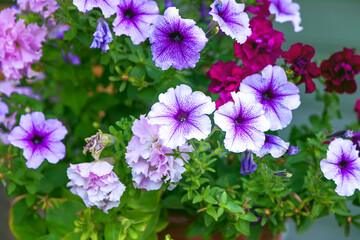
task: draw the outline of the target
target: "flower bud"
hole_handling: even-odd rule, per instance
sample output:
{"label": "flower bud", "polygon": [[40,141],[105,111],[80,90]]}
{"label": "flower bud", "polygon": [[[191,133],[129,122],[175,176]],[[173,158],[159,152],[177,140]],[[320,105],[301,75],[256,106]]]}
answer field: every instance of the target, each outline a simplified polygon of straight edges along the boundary
{"label": "flower bud", "polygon": [[274,173],[274,175],[279,177],[286,178],[290,178],[292,177],[292,173],[291,173],[284,171],[278,171]]}
{"label": "flower bud", "polygon": [[83,150],[83,152],[85,155],[87,151],[90,151],[95,160],[99,160],[100,155],[103,149],[106,147],[113,145],[116,141],[115,137],[109,134],[105,134],[99,129],[97,134],[85,139],[85,140],[87,143]]}

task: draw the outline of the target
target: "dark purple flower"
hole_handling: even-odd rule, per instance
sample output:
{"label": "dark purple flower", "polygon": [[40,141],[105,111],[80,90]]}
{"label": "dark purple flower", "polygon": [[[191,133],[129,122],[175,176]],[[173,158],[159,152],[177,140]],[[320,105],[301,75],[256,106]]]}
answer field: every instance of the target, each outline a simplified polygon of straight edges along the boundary
{"label": "dark purple flower", "polygon": [[243,154],[242,152],[241,167],[240,173],[243,175],[249,175],[249,173],[254,173],[252,172],[256,171],[258,164],[257,165],[254,161],[253,154],[251,151],[245,151]]}
{"label": "dark purple flower", "polygon": [[210,97],[199,91],[192,92],[192,89],[183,83],[175,88],[169,88],[167,92],[159,95],[159,102],[153,105],[148,115],[148,123],[160,125],[159,138],[163,140],[163,145],[173,149],[186,143],[186,141],[194,138],[198,140],[204,139],[211,133],[211,121],[207,114],[211,114],[215,109],[215,104],[212,102]]}
{"label": "dark purple flower", "polygon": [[203,30],[195,25],[195,21],[188,19],[182,19],[179,15],[179,10],[174,7],[170,7],[165,10],[164,16],[158,16],[154,21],[150,27],[150,38],[151,48],[155,65],[165,70],[172,66],[179,70],[191,67],[193,69],[200,58],[200,52],[205,46],[208,40]]}
{"label": "dark purple flower", "polygon": [[169,8],[170,7],[174,7],[175,6],[171,0],[166,0],[165,3],[165,9]]}
{"label": "dark purple flower", "polygon": [[261,103],[265,112],[265,116],[270,123],[270,130],[275,131],[284,128],[289,125],[292,119],[292,114],[291,110],[298,108],[301,102],[300,101],[299,89],[292,83],[287,81],[287,77],[285,72],[281,67],[268,65],[262,72],[262,75],[256,74],[249,76],[243,80],[240,86],[240,92],[250,94],[254,96],[257,102]]}
{"label": "dark purple flower", "polygon": [[265,134],[265,142],[261,149],[256,151],[252,151],[259,157],[262,157],[267,154],[272,154],[270,155],[274,158],[278,158],[282,156],[286,152],[289,147],[289,143],[282,140],[280,137],[272,135]]}
{"label": "dark purple flower", "polygon": [[297,155],[300,151],[299,147],[297,146],[290,146],[288,149],[287,154],[290,155]]}
{"label": "dark purple flower", "polygon": [[274,64],[277,59],[282,53],[281,46],[284,41],[285,41],[283,33],[273,29],[272,22],[268,20],[263,17],[253,17],[250,21],[250,26],[253,33],[248,37],[246,42],[242,44],[234,43],[235,56],[241,59],[245,67],[249,67],[255,72],[262,70],[265,66]]}
{"label": "dark purple flower", "polygon": [[321,170],[326,178],[334,180],[337,186],[335,190],[336,193],[341,196],[350,196],[354,194],[355,189],[360,189],[360,163],[359,152],[356,148],[352,141],[339,138],[332,141],[329,146],[326,159],[321,160],[320,164]]}
{"label": "dark purple flower", "polygon": [[94,8],[100,8],[105,18],[108,18],[115,13],[115,6],[121,1],[119,0],[73,0],[73,4],[77,7],[79,11],[84,12],[86,12],[91,10]]}
{"label": "dark purple flower", "polygon": [[50,163],[54,164],[65,157],[65,146],[61,141],[68,132],[61,122],[56,119],[51,119],[45,120],[44,114],[40,112],[34,112],[32,113],[21,116],[19,126],[15,127],[9,134],[8,139],[11,144],[24,150],[23,155],[27,159],[26,166],[29,168],[38,168],[44,160],[46,158]]}
{"label": "dark purple flower", "polygon": [[355,55],[354,50],[348,48],[344,48],[343,52],[337,52],[332,55],[328,60],[323,60],[320,67],[322,74],[327,80],[325,83],[326,87],[325,91],[330,92],[334,91],[338,93],[356,93],[357,87],[355,77],[360,71],[360,55]]}
{"label": "dark purple flower", "polygon": [[71,52],[70,51],[66,54],[64,50],[62,49],[61,48],[62,56],[62,57],[65,62],[65,63],[75,65],[80,65],[81,63],[81,59],[77,56]]}
{"label": "dark purple flower", "polygon": [[221,130],[226,132],[224,143],[225,148],[230,151],[236,153],[243,152],[246,150],[259,150],[263,145],[265,141],[265,136],[264,132],[268,130],[270,125],[264,115],[264,111],[261,104],[258,103],[252,95],[246,94],[239,92],[238,93],[232,92],[231,94],[233,98],[234,102],[229,102],[219,107],[219,108],[214,114],[214,120]]}
{"label": "dark purple flower", "polygon": [[156,2],[151,0],[122,0],[116,7],[116,17],[113,23],[113,28],[115,35],[120,36],[124,34],[131,37],[133,44],[137,45],[146,40],[149,36],[149,29],[150,25],[155,18],[159,15],[159,10],[158,6]]}
{"label": "dark purple flower", "polygon": [[108,24],[104,19],[100,18],[98,21],[98,25],[96,30],[94,34],[93,33],[94,38],[90,48],[101,48],[102,50],[102,52],[106,52],[109,48],[109,42],[110,44],[113,40],[112,34]]}
{"label": "dark purple flower", "polygon": [[293,3],[292,0],[269,0],[271,3],[269,7],[269,9],[270,13],[275,15],[275,21],[282,23],[290,21],[293,25],[294,27],[294,31],[297,32],[301,31],[304,28],[300,26],[301,19],[300,14],[300,5],[297,3]]}
{"label": "dark purple flower", "polygon": [[251,30],[249,27],[249,18],[246,12],[244,12],[245,4],[243,3],[238,3],[234,0],[215,0],[210,6],[211,10],[209,14],[213,16],[213,20],[217,22],[221,30],[227,35],[231,37],[241,44],[246,41],[247,37],[251,35]]}
{"label": "dark purple flower", "polygon": [[311,62],[311,60],[315,54],[315,50],[312,46],[308,45],[304,45],[301,43],[297,43],[292,45],[288,51],[283,53],[282,55],[287,63],[292,63],[290,69],[294,71],[294,77],[302,76],[300,80],[297,84],[305,83],[306,87],[306,93],[310,93],[315,92],[316,86],[312,79],[319,77],[321,73],[320,69],[315,62]]}

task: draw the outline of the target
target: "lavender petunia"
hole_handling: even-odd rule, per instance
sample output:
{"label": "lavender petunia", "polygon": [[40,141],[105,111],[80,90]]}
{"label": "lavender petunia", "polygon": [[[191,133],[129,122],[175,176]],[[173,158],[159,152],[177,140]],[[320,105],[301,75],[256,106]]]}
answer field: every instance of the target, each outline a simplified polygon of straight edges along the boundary
{"label": "lavender petunia", "polygon": [[269,0],[270,4],[269,9],[270,13],[275,15],[275,21],[282,23],[290,21],[293,24],[295,33],[303,30],[303,27],[300,26],[301,21],[300,12],[300,5],[297,3],[291,1],[293,0]]}
{"label": "lavender petunia", "polygon": [[300,151],[300,150],[298,146],[290,146],[287,151],[287,154],[290,155],[297,155]]}
{"label": "lavender petunia", "polygon": [[211,119],[205,114],[211,114],[215,109],[215,103],[211,101],[211,98],[199,91],[192,92],[192,89],[188,86],[183,84],[173,88],[169,88],[167,92],[159,95],[159,102],[153,105],[148,115],[150,125],[151,124],[157,124],[161,126],[159,132],[159,138],[164,141],[164,145],[173,149],[186,143],[187,140],[194,138],[198,140],[204,139],[211,133]]}
{"label": "lavender petunia", "polygon": [[205,46],[208,40],[203,30],[195,25],[195,21],[188,19],[182,19],[179,15],[179,10],[174,7],[170,7],[165,10],[164,16],[158,16],[154,21],[150,27],[150,38],[151,48],[155,65],[165,70],[171,66],[179,70],[191,67],[193,69],[200,58],[200,52]]}
{"label": "lavender petunia", "polygon": [[101,48],[104,53],[109,49],[109,42],[110,44],[113,40],[112,34],[108,24],[104,19],[100,18],[98,21],[98,25],[96,30],[94,34],[93,33],[94,38],[90,48]]}
{"label": "lavender petunia", "polygon": [[6,114],[10,113],[9,112],[9,109],[6,103],[2,102],[0,98],[0,122],[5,118]]}
{"label": "lavender petunia", "polygon": [[73,4],[77,7],[79,11],[84,12],[86,12],[91,10],[94,8],[100,8],[105,18],[108,18],[115,13],[115,8],[118,4],[121,1],[119,0],[73,0]]}
{"label": "lavender petunia", "polygon": [[244,12],[245,4],[243,3],[238,3],[234,0],[215,0],[210,6],[211,8],[210,15],[213,16],[213,20],[219,24],[220,28],[223,32],[231,37],[241,44],[246,41],[247,37],[251,35],[251,30],[249,26],[249,18],[246,12]]}
{"label": "lavender petunia", "polygon": [[253,96],[239,92],[238,93],[232,92],[231,95],[234,101],[235,102],[229,102],[219,107],[219,108],[214,114],[214,121],[222,130],[226,132],[224,143],[226,149],[232,152],[238,153],[247,150],[255,151],[260,149],[263,145],[265,141],[265,131],[269,130],[269,123],[264,114],[264,110],[262,109],[262,105],[256,102]]}
{"label": "lavender petunia", "polygon": [[55,11],[59,8],[59,6],[57,2],[57,0],[17,0],[17,6],[18,4],[20,10],[28,12],[39,13],[42,17],[47,18]]}
{"label": "lavender petunia", "polygon": [[286,153],[286,152],[289,147],[289,143],[284,141],[279,137],[278,136],[270,135],[265,134],[265,142],[263,146],[262,146],[260,150],[254,152],[258,157],[262,157],[267,154],[271,154],[272,157],[277,158],[281,157],[282,155]]}
{"label": "lavender petunia", "polygon": [[320,164],[321,170],[326,178],[334,180],[337,186],[335,190],[336,193],[341,196],[350,196],[354,194],[355,189],[360,189],[360,163],[359,152],[354,144],[350,140],[346,140],[338,138],[332,141],[329,146],[326,159],[321,160]]}
{"label": "lavender petunia", "polygon": [[158,6],[156,2],[151,0],[122,0],[116,8],[116,13],[117,15],[113,23],[113,28],[115,35],[120,36],[124,34],[131,37],[133,44],[137,45],[146,40],[149,36],[149,28],[151,23],[159,14],[159,10]]}
{"label": "lavender petunia", "polygon": [[20,119],[20,124],[11,131],[8,136],[8,139],[11,144],[24,150],[23,155],[27,159],[26,166],[29,168],[37,169],[46,158],[51,164],[56,164],[57,162],[65,157],[65,146],[61,141],[68,132],[61,122],[56,119],[51,119],[45,120],[44,114],[40,112],[34,112],[30,114],[22,115]]}
{"label": "lavender petunia", "polygon": [[118,176],[113,171],[113,166],[104,161],[96,161],[89,163],[83,163],[74,165],[70,163],[70,167],[67,170],[67,176],[71,180],[67,185],[67,187],[71,187],[70,191],[74,194],[80,196],[83,200],[86,206],[89,207],[95,206],[107,213],[109,209],[119,206],[121,197],[125,190],[125,186],[119,180]]}
{"label": "lavender petunia", "polygon": [[261,103],[265,112],[265,116],[270,123],[270,129],[272,131],[281,129],[289,125],[292,119],[292,114],[291,110],[298,108],[301,102],[300,101],[299,89],[292,83],[287,81],[287,77],[285,72],[281,67],[269,65],[262,70],[262,75],[256,74],[249,76],[243,80],[240,86],[240,92],[250,94],[254,96],[257,102]]}
{"label": "lavender petunia", "polygon": [[170,7],[174,7],[175,6],[173,2],[170,0],[166,0],[165,3],[165,9],[169,8]]}
{"label": "lavender petunia", "polygon": [[170,148],[163,145],[163,141],[158,136],[160,125],[149,125],[148,118],[142,115],[139,120],[135,120],[132,127],[132,131],[134,135],[126,148],[127,152],[125,156],[126,161],[132,169],[132,174],[135,188],[141,188],[149,191],[158,189],[165,183],[176,184],[182,177],[182,173],[186,171],[184,164],[191,158],[186,152],[192,152],[194,149],[189,144],[185,144],[179,147],[179,151],[181,152],[181,158],[168,154],[173,154],[173,150]]}
{"label": "lavender petunia", "polygon": [[242,152],[241,167],[240,173],[243,175],[247,175],[250,173],[254,173],[252,172],[256,171],[258,164],[257,165],[254,161],[253,154],[251,151],[245,151],[243,154]]}

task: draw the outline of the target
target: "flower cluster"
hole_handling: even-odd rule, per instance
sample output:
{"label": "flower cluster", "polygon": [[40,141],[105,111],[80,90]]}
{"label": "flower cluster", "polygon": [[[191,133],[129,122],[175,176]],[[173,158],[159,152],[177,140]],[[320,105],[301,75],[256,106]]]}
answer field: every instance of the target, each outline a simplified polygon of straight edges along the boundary
{"label": "flower cluster", "polygon": [[59,8],[59,6],[56,0],[17,0],[17,4],[20,10],[27,12],[39,13],[43,18],[47,18],[55,11]]}
{"label": "flower cluster", "polygon": [[156,190],[160,188],[164,182],[176,183],[181,179],[181,175],[185,170],[184,165],[190,158],[187,153],[193,151],[194,149],[186,143],[178,147],[178,149],[182,154],[178,156],[174,155],[174,151],[170,148],[165,146],[159,136],[160,125],[150,125],[148,118],[142,115],[139,120],[135,120],[132,127],[133,136],[127,147],[127,152],[125,158],[128,164],[132,169],[132,174],[135,188],[143,188],[149,191],[152,190]]}
{"label": "flower cluster", "polygon": [[83,163],[75,165],[71,164],[67,171],[67,175],[70,181],[67,185],[72,193],[81,197],[87,207],[97,206],[100,210],[101,209],[107,214],[109,209],[116,207],[120,204],[120,199],[125,190],[125,186],[120,182],[118,177],[113,171],[113,166],[104,161],[96,161],[98,162],[87,163]]}
{"label": "flower cluster", "polygon": [[24,18],[15,21],[17,10],[10,8],[0,11],[0,25],[4,27],[0,27],[0,68],[2,72],[7,80],[16,80],[28,75],[31,71],[31,64],[38,61],[42,55],[42,42],[44,42],[47,32],[45,28],[41,27],[34,23],[30,23],[26,27]]}

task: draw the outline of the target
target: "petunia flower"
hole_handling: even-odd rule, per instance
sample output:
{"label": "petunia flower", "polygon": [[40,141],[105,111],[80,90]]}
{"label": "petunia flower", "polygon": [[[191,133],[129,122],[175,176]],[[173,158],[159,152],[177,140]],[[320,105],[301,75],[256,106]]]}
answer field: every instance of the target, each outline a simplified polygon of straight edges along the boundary
{"label": "petunia flower", "polygon": [[215,0],[210,6],[211,10],[209,13],[213,18],[219,25],[220,29],[227,35],[231,37],[241,44],[246,41],[247,37],[251,35],[251,30],[249,27],[249,18],[246,12],[244,12],[245,4],[243,3],[238,3],[234,0]]}
{"label": "petunia flower", "polygon": [[267,154],[272,154],[270,155],[274,158],[278,158],[285,154],[289,147],[289,143],[282,140],[280,137],[272,135],[265,134],[265,142],[263,146],[262,146],[260,150],[254,151],[257,157],[262,157]]}
{"label": "petunia flower", "polygon": [[9,113],[9,109],[6,103],[2,102],[0,98],[0,123],[5,117],[5,115]]}
{"label": "petunia flower", "polygon": [[148,115],[150,125],[151,124],[155,124],[160,125],[159,134],[159,138],[163,140],[163,144],[168,147],[173,149],[186,143],[186,141],[194,138],[198,140],[204,139],[211,133],[211,121],[207,114],[211,114],[215,109],[215,103],[212,102],[210,97],[199,91],[192,92],[192,89],[188,86],[183,84],[173,88],[169,88],[167,92],[159,95],[159,102],[153,105]]}
{"label": "petunia flower", "polygon": [[298,108],[301,102],[300,101],[299,89],[292,83],[287,81],[287,77],[285,72],[281,67],[268,65],[262,72],[262,75],[258,74],[251,75],[243,80],[240,86],[240,92],[241,92],[253,95],[257,101],[262,105],[265,112],[265,117],[270,123],[270,130],[275,131],[284,128],[289,125],[292,119],[292,114],[291,110]]}
{"label": "petunia flower", "polygon": [[287,154],[290,155],[297,155],[300,151],[299,147],[297,146],[289,146],[288,151],[287,149]]}
{"label": "petunia flower", "polygon": [[73,4],[77,7],[80,12],[86,12],[91,10],[94,8],[100,8],[105,18],[108,18],[115,13],[115,9],[118,4],[119,4],[120,0],[73,0]]}
{"label": "petunia flower", "polygon": [[113,40],[112,34],[108,24],[104,19],[100,18],[98,21],[98,25],[96,30],[94,34],[93,33],[94,38],[90,48],[101,48],[102,50],[102,52],[106,52],[109,48],[109,42],[110,44]]}
{"label": "petunia flower", "polygon": [[294,71],[294,76],[296,77],[301,76],[300,80],[297,84],[305,83],[306,87],[306,93],[311,93],[316,90],[316,86],[312,79],[319,77],[321,73],[320,69],[315,62],[311,62],[311,60],[315,54],[315,50],[312,46],[308,45],[304,45],[301,43],[297,43],[292,45],[288,51],[283,53],[282,55],[285,59],[286,62],[291,64],[290,69]]}
{"label": "petunia flower", "polygon": [[256,171],[258,164],[257,165],[254,161],[253,154],[251,151],[246,151],[242,153],[241,164],[241,168],[240,173],[243,175],[249,175],[249,173],[252,173]]}
{"label": "petunia flower", "polygon": [[70,191],[74,194],[80,196],[83,200],[87,208],[88,207],[95,206],[107,213],[109,209],[119,206],[121,197],[125,191],[125,186],[119,180],[118,176],[113,171],[113,166],[105,161],[96,161],[91,163],[71,164],[67,171],[67,175],[70,180],[66,187],[71,187]]}
{"label": "petunia flower", "polygon": [[156,2],[152,0],[122,0],[116,7],[116,17],[113,23],[113,28],[115,35],[119,36],[124,35],[130,36],[133,44],[137,45],[146,40],[149,36],[149,29],[150,25],[155,18],[159,15],[159,10],[158,6]]}
{"label": "petunia flower", "polygon": [[215,94],[220,94],[220,98],[216,100],[216,107],[217,109],[221,106],[229,101],[232,101],[231,92],[238,92],[240,84],[244,78],[254,73],[251,68],[239,67],[235,61],[230,61],[225,63],[221,60],[212,65],[210,70],[207,72],[206,77],[212,80],[208,87],[208,91]]}
{"label": "petunia flower", "polygon": [[360,55],[356,55],[353,50],[348,48],[344,48],[342,52],[337,52],[332,55],[328,60],[323,60],[320,67],[323,76],[327,79],[325,83],[326,87],[325,91],[330,92],[345,93],[355,93],[357,89],[357,84],[354,76],[360,73]]}
{"label": "petunia flower", "polygon": [[20,10],[29,12],[38,13],[42,16],[42,17],[47,18],[60,7],[59,6],[56,0],[17,0],[17,4]]}
{"label": "petunia flower", "polygon": [[170,148],[163,145],[163,141],[158,137],[160,125],[150,125],[147,117],[141,115],[139,120],[135,120],[132,127],[132,131],[134,135],[126,148],[127,152],[125,156],[126,161],[132,169],[132,174],[135,188],[145,189],[149,191],[158,189],[165,183],[176,184],[182,177],[182,173],[186,171],[184,164],[191,158],[186,152],[192,152],[194,149],[189,144],[185,144],[179,147],[179,151],[182,152],[180,157],[171,155],[174,151]]}
{"label": "petunia flower", "polygon": [[175,6],[173,2],[170,0],[166,0],[165,3],[165,9],[169,8],[170,7],[174,7]]}
{"label": "petunia flower", "polygon": [[321,160],[320,165],[321,170],[324,174],[325,178],[334,180],[334,181],[337,186],[335,190],[336,193],[341,196],[350,196],[354,194],[355,189],[360,189],[360,163],[359,152],[356,148],[352,141],[339,138],[332,141],[329,146],[327,153],[326,159]]}
{"label": "petunia flower", "polygon": [[23,154],[26,160],[27,158],[26,167],[37,169],[46,158],[51,164],[56,164],[57,162],[65,157],[65,146],[61,141],[68,132],[61,122],[56,119],[51,119],[45,120],[44,114],[40,112],[32,112],[34,113],[23,115],[21,117],[19,126],[15,127],[9,134],[8,139],[11,145],[18,147],[24,150]]}
{"label": "petunia flower", "polygon": [[255,3],[255,5],[251,6],[251,5],[246,7],[245,11],[249,12],[257,16],[265,17],[265,18],[269,16],[270,15],[269,8],[270,4],[269,0],[256,0]]}
{"label": "petunia flower", "polygon": [[301,21],[300,12],[300,5],[297,3],[291,1],[293,0],[269,0],[271,3],[269,7],[269,9],[270,13],[275,15],[275,21],[282,23],[290,21],[294,27],[294,31],[297,32],[304,30],[302,29],[304,28],[300,26]]}
{"label": "petunia flower", "polygon": [[203,30],[195,25],[195,21],[188,19],[182,19],[179,15],[179,10],[174,7],[170,7],[165,10],[164,16],[159,16],[155,19],[150,27],[150,38],[151,48],[155,65],[165,70],[171,66],[179,70],[186,68],[194,68],[200,57],[200,52],[205,46],[208,40]]}
{"label": "petunia flower", "polygon": [[237,93],[231,92],[234,102],[229,102],[221,106],[214,114],[214,121],[219,127],[221,129],[226,132],[224,143],[226,149],[232,152],[238,153],[247,150],[255,151],[260,149],[263,145],[265,141],[265,131],[269,130],[269,122],[265,117],[262,105],[258,103],[252,95],[246,94],[239,92]]}
{"label": "petunia flower", "polygon": [[252,32],[244,44],[234,43],[235,57],[240,58],[242,61],[245,67],[250,67],[255,73],[261,70],[265,67],[270,64],[274,64],[277,59],[282,53],[281,45],[285,41],[283,33],[273,29],[272,22],[263,17],[253,17],[250,21],[250,25]]}

